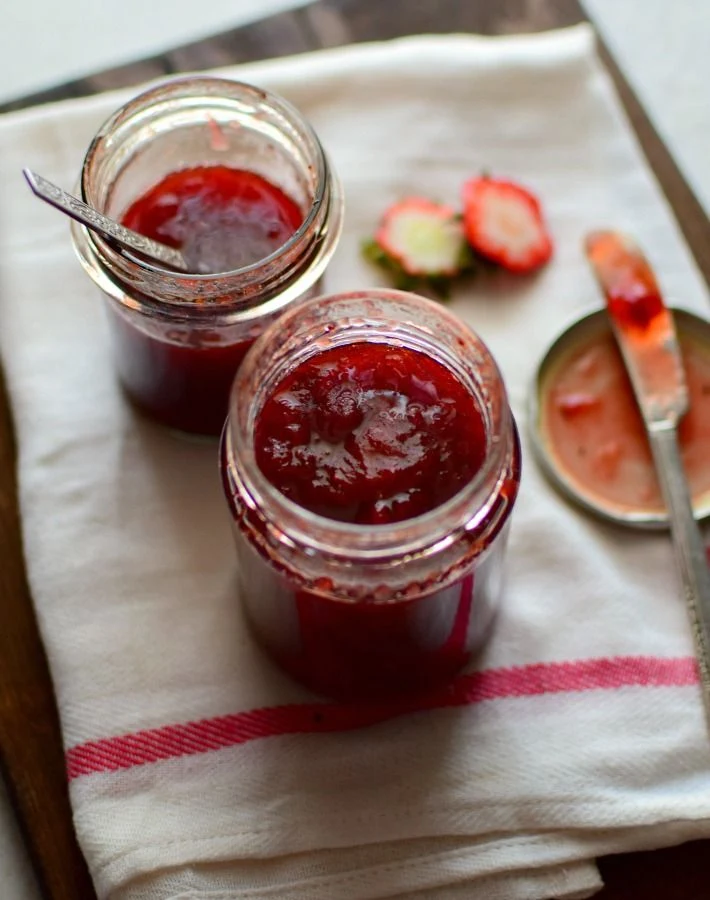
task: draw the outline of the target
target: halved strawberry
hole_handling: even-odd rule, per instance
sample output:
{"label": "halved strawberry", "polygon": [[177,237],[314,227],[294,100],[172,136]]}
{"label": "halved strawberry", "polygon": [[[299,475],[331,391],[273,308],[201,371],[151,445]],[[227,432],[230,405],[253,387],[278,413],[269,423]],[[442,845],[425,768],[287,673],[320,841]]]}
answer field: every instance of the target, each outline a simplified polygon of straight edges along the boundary
{"label": "halved strawberry", "polygon": [[420,197],[411,197],[394,204],[384,213],[374,239],[388,255],[399,262],[405,272],[414,276],[455,276],[461,270],[460,257],[465,247],[465,243],[461,221],[452,208]]}
{"label": "halved strawberry", "polygon": [[553,244],[545,225],[539,201],[529,192],[513,182],[485,177],[478,177],[465,182],[463,189],[463,227],[466,239],[475,252],[513,272],[522,273],[531,272],[545,264],[552,256]]}
{"label": "halved strawberry", "polygon": [[447,295],[452,280],[472,265],[473,257],[464,237],[461,217],[450,207],[419,197],[409,197],[389,207],[382,217],[374,238],[363,246],[363,252],[368,259],[387,270],[397,287],[404,289],[426,288],[443,297]]}

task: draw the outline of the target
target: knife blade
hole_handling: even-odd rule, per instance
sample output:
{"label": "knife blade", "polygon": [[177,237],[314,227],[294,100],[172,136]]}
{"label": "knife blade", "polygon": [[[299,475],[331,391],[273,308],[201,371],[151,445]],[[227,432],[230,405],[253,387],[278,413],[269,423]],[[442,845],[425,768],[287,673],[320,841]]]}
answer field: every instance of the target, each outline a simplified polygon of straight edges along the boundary
{"label": "knife blade", "polygon": [[677,431],[679,423],[688,408],[689,398],[684,369],[672,312],[665,304],[654,272],[639,247],[627,236],[614,231],[596,231],[585,238],[586,255],[604,295],[611,326],[629,376],[648,436],[658,480],[667,507],[675,555],[690,623],[697,661],[706,716],[710,725],[710,571],[701,534],[693,514],[690,492],[679,448]]}

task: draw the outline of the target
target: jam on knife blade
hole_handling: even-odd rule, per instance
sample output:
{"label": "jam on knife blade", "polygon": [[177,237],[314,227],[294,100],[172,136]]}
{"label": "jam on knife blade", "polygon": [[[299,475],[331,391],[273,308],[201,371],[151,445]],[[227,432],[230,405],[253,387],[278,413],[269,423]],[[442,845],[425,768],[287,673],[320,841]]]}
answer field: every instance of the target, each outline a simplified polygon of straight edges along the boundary
{"label": "jam on knife blade", "polygon": [[706,715],[710,721],[710,572],[700,531],[694,518],[688,485],[678,447],[677,426],[688,407],[688,391],[672,313],[665,305],[654,273],[641,251],[628,237],[613,231],[598,231],[588,235],[585,241],[586,255],[604,294],[611,325],[634,390],[649,440],[656,470],[668,512],[675,553],[692,630]]}

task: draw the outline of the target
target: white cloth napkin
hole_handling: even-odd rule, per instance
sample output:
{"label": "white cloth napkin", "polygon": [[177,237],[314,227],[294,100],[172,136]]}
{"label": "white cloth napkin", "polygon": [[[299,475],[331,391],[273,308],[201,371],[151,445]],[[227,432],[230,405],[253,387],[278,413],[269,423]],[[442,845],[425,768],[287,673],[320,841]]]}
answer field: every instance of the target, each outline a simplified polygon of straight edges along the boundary
{"label": "white cloth napkin", "polygon": [[482,334],[499,360],[524,437],[525,471],[511,538],[505,601],[493,639],[472,674],[459,679],[443,706],[372,723],[369,710],[322,704],[265,661],[244,630],[235,593],[235,561],[213,444],[184,442],[133,414],[115,384],[98,297],[73,256],[64,220],[32,199],[19,174],[25,164],[66,186],[74,184],[85,147],[98,125],[127,95],[113,94],[9,116],[0,123],[0,322],[3,355],[18,434],[21,499],[28,572],[54,679],[67,753],[76,828],[101,899],[263,898],[333,900],[584,897],[601,885],[593,860],[597,854],[671,843],[710,833],[710,753],[688,631],[667,534],[634,534],[595,522],[561,500],[537,473],[525,434],[525,399],[535,365],[553,334],[580,309],[600,302],[579,250],[583,232],[601,225],[629,229],[651,256],[668,296],[691,308],[707,309],[701,281],[623,116],[586,27],[529,38],[425,37],[331,51],[232,70],[232,74],[284,93],[312,120],[343,179],[347,199],[346,232],[326,279],[328,292],[371,285],[380,278],[358,255],[384,205],[413,192],[457,204],[461,182],[484,169],[526,182],[543,200],[557,245],[555,261],[536,279],[486,277],[458,292],[451,307]]}

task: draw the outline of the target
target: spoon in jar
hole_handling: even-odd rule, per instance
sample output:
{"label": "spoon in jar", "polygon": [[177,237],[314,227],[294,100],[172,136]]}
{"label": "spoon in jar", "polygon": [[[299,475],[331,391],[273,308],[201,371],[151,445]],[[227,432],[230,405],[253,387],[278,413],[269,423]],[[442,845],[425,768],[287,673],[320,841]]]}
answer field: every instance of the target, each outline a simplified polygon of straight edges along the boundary
{"label": "spoon in jar", "polygon": [[102,235],[107,241],[118,246],[121,251],[132,251],[151,261],[178,271],[189,272],[189,267],[182,253],[176,249],[142,235],[106,216],[38,174],[25,167],[23,174],[34,194],[55,208],[92,230]]}

